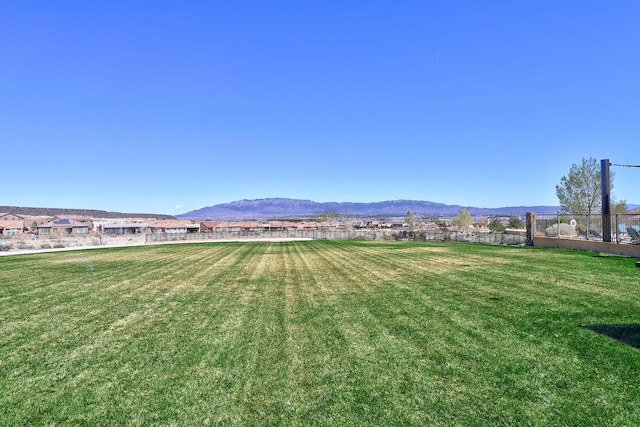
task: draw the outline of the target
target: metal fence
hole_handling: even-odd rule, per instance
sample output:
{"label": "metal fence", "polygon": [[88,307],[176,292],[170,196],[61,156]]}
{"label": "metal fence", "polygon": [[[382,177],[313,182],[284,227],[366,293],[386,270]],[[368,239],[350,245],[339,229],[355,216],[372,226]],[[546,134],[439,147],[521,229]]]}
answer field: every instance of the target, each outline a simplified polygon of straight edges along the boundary
{"label": "metal fence", "polygon": [[640,233],[640,215],[620,214],[605,215],[597,214],[592,215],[558,215],[539,217],[536,218],[536,235],[549,237],[553,237],[571,239],[580,239],[602,241],[607,232],[606,228],[610,229],[611,242],[622,244],[640,244],[640,239],[638,239],[638,233]]}
{"label": "metal fence", "polygon": [[499,245],[524,245],[526,241],[526,237],[524,233],[512,234],[501,232],[489,232],[472,228],[463,228],[456,230],[443,229],[409,232],[401,232],[396,234],[393,238],[400,239],[405,239],[417,241],[447,241],[462,242],[479,243]]}
{"label": "metal fence", "polygon": [[360,240],[387,240],[391,239],[387,230],[247,230],[243,231],[218,231],[202,233],[161,233],[145,234],[145,242],[197,241],[220,240],[242,240],[259,239],[263,240],[272,239],[310,239],[343,240],[349,239]]}
{"label": "metal fence", "polygon": [[480,243],[502,245],[524,245],[526,238],[523,234],[510,234],[478,231],[472,228],[457,230],[442,229],[417,231],[382,229],[350,230],[276,230],[272,231],[266,230],[244,231],[221,231],[202,233],[157,233],[145,235],[145,242],[202,241],[246,240],[257,239],[263,240],[274,239],[303,239],[344,240],[401,240],[424,241],[447,241]]}

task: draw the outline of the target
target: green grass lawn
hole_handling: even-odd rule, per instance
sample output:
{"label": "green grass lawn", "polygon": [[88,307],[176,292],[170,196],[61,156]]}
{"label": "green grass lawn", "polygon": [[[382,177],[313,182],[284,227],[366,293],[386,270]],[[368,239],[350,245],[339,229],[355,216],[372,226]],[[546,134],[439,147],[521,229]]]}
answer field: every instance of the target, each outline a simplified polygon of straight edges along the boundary
{"label": "green grass lawn", "polygon": [[[571,251],[462,244],[440,244],[314,241],[282,243],[220,243],[153,246],[24,255],[0,258],[0,425],[426,425],[637,425],[640,421],[640,351],[637,347],[640,318],[640,272],[632,259]],[[595,332],[615,331],[611,337]]]}

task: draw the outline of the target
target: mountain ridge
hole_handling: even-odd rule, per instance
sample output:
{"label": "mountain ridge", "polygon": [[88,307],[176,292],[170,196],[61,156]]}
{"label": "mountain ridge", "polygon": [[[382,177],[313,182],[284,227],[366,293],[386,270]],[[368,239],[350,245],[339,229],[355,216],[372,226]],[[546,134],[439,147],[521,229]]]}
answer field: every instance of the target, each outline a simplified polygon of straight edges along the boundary
{"label": "mountain ridge", "polygon": [[121,218],[123,217],[136,218],[174,219],[174,216],[166,214],[138,213],[126,213],[109,211],[92,209],[66,208],[25,207],[13,206],[0,206],[0,213],[12,213],[20,215],[43,216],[68,215],[79,215],[98,218]]}
{"label": "mountain ridge", "polygon": [[518,206],[495,208],[482,208],[458,205],[449,205],[437,202],[401,199],[376,202],[319,202],[303,199],[277,198],[265,198],[261,199],[245,199],[201,208],[174,216],[183,219],[239,219],[312,217],[326,211],[332,211],[349,216],[363,217],[380,216],[404,216],[408,211],[424,216],[447,215],[457,215],[460,209],[468,207],[472,215],[521,215],[531,211],[540,214],[554,214],[559,211],[559,206]]}

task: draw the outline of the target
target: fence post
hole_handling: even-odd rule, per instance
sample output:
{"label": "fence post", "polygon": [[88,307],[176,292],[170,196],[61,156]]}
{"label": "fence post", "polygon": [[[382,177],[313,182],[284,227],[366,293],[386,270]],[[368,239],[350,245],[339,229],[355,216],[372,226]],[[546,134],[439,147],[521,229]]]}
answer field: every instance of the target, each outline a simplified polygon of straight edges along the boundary
{"label": "fence post", "polygon": [[603,159],[601,162],[601,185],[602,207],[602,228],[603,242],[611,242],[611,217],[610,194],[610,175],[609,168],[610,164],[609,159]]}
{"label": "fence post", "polygon": [[534,237],[536,230],[536,212],[526,212],[526,246],[534,246]]}
{"label": "fence post", "polygon": [[611,242],[612,240],[611,235],[612,237],[611,226],[611,215],[609,214],[603,214],[602,217],[602,228],[603,242]]}
{"label": "fence post", "polygon": [[586,230],[585,237],[586,235],[586,240],[589,240],[589,235],[590,231],[589,226],[589,214],[587,214],[586,217]]}

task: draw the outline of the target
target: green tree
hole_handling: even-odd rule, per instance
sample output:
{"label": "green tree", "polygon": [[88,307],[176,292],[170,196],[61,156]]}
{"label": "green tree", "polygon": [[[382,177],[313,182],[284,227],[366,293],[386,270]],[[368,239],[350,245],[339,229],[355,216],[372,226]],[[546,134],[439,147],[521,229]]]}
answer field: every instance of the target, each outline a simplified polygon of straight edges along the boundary
{"label": "green tree", "polygon": [[498,218],[495,218],[489,223],[488,228],[492,231],[497,232],[501,232],[505,230],[505,228],[506,228]]}
{"label": "green tree", "polygon": [[626,200],[615,201],[613,197],[611,199],[611,213],[612,215],[619,214],[626,214],[627,210],[627,205]]}
{"label": "green tree", "polygon": [[[601,204],[601,174],[600,167],[594,158],[587,159],[583,158],[581,164],[573,164],[568,174],[562,177],[559,185],[556,186],[556,193],[560,203],[563,212],[578,215],[591,214],[599,211]],[[611,174],[611,180],[613,180],[613,174]]]}
{"label": "green tree", "polygon": [[511,216],[509,219],[508,226],[509,228],[520,229],[524,229],[526,226],[524,222],[519,218],[516,216]]}
{"label": "green tree", "polygon": [[454,225],[456,225],[460,227],[469,227],[472,223],[473,222],[468,208],[462,208],[459,212],[457,217],[453,220]]}

